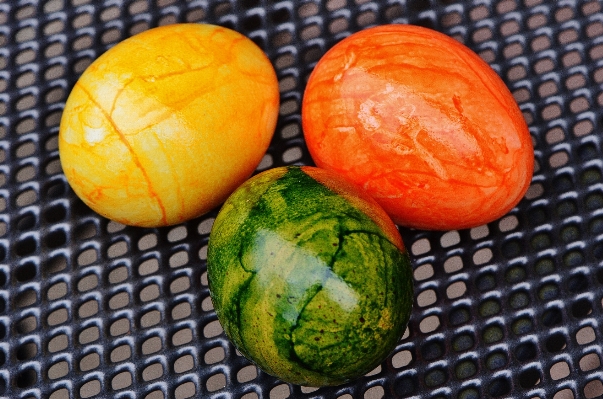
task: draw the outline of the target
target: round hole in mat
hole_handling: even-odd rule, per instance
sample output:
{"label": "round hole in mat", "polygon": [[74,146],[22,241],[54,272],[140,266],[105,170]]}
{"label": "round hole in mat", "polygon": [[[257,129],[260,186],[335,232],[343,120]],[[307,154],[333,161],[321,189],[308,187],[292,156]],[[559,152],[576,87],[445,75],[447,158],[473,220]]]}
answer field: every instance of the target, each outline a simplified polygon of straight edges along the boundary
{"label": "round hole in mat", "polygon": [[480,316],[484,317],[484,318],[493,316],[497,314],[501,311],[501,306],[499,300],[496,298],[491,298],[485,300],[481,302],[478,309]]}
{"label": "round hole in mat", "polygon": [[477,288],[481,291],[487,291],[491,290],[495,288],[497,284],[495,275],[493,273],[487,272],[478,276],[475,283]]}
{"label": "round hole in mat", "polygon": [[[422,265],[417,267],[414,271],[414,278],[418,281],[420,281],[428,279],[432,277],[434,273],[433,266],[430,264],[425,264],[427,265]],[[603,276],[603,268],[602,271],[601,275]]]}
{"label": "round hole in mat", "polygon": [[516,347],[514,351],[515,355],[518,360],[522,362],[526,362],[535,359],[538,353],[537,347],[535,343],[531,342],[524,342]]}
{"label": "round hole in mat", "polygon": [[562,201],[558,206],[557,204],[557,212],[559,216],[566,217],[574,214],[577,213],[578,208],[576,202],[572,200]]}
{"label": "round hole in mat", "polygon": [[422,292],[418,294],[415,302],[416,302],[417,306],[422,307],[424,307],[432,305],[437,301],[437,295],[435,291],[431,289]]}
{"label": "round hole in mat", "polygon": [[67,348],[69,344],[69,337],[65,334],[60,334],[53,337],[49,340],[47,344],[47,348],[48,352],[53,353],[61,351]]}
{"label": "round hole in mat", "polygon": [[220,373],[210,376],[206,382],[206,386],[207,390],[211,392],[219,390],[225,388],[227,383],[226,380],[226,376],[222,373]]}
{"label": "round hole in mat", "polygon": [[584,371],[588,371],[596,369],[600,367],[601,365],[601,361],[598,353],[591,353],[587,354],[580,359],[579,365],[581,370]]}
{"label": "round hole in mat", "polygon": [[25,256],[33,254],[36,250],[38,245],[35,237],[30,236],[21,239],[17,241],[14,245],[14,250],[16,255],[24,257]]}
{"label": "round hole in mat", "polygon": [[442,368],[437,368],[426,372],[425,377],[425,384],[429,387],[434,387],[443,385],[448,379],[448,373],[446,369]]}
{"label": "round hole in mat", "polygon": [[[26,316],[19,320],[15,325],[15,331],[18,334],[28,334],[38,328],[38,319],[34,316]],[[0,339],[4,338],[0,336]]]}
{"label": "round hole in mat", "polygon": [[[588,143],[579,147],[577,152],[578,156],[581,160],[586,161],[593,158],[597,156],[598,150],[594,145]],[[600,172],[594,168],[590,168],[583,172],[581,180],[586,184],[593,183],[600,179]]]}
{"label": "round hole in mat", "polygon": [[560,289],[558,284],[554,282],[550,282],[544,284],[539,287],[538,292],[538,298],[542,301],[551,301],[559,296]]}
{"label": "round hole in mat", "polygon": [[571,311],[573,316],[577,318],[583,318],[590,314],[591,313],[593,308],[591,303],[588,299],[584,298],[576,301],[572,304]]}
{"label": "round hole in mat", "polygon": [[477,362],[475,359],[467,359],[457,363],[455,366],[455,375],[457,379],[466,379],[472,377],[476,374],[478,369]]}
{"label": "round hole in mat", "polygon": [[130,332],[131,325],[129,324],[131,323],[129,319],[124,317],[114,321],[110,326],[109,331],[112,336],[120,336],[126,334]]}
{"label": "round hole in mat", "polygon": [[545,346],[547,350],[552,353],[556,353],[561,351],[565,348],[567,344],[566,337],[561,333],[554,333],[547,338],[545,342]]}
{"label": "round hole in mat", "polygon": [[175,390],[174,395],[176,399],[184,399],[189,398],[194,396],[197,391],[196,384],[191,381],[186,381],[188,382],[184,382],[178,386]]}
{"label": "round hole in mat", "polygon": [[423,357],[428,360],[432,360],[440,357],[444,354],[445,350],[444,343],[438,340],[433,340],[426,343],[421,346],[421,353]]}
{"label": "round hole in mat", "polygon": [[101,392],[101,383],[98,379],[93,379],[83,384],[80,388],[79,393],[82,398],[89,398],[93,397],[97,395]]}
{"label": "round hole in mat", "polygon": [[472,317],[471,311],[469,307],[464,305],[462,305],[452,309],[449,314],[449,321],[452,326],[458,326],[466,323],[470,321]]}
{"label": "round hole in mat", "polygon": [[416,375],[402,375],[401,377],[397,378],[395,382],[394,387],[396,394],[402,397],[410,396],[416,392],[418,385],[418,381],[416,381]]}
{"label": "round hole in mat", "polygon": [[36,223],[37,223],[37,219],[36,215],[32,212],[27,212],[18,218],[16,224],[17,230],[22,231],[29,230],[35,227]]}
{"label": "round hole in mat", "polygon": [[98,285],[98,276],[95,274],[90,274],[85,276],[81,277],[77,283],[77,290],[80,292],[84,292],[89,291],[97,287]]}
{"label": "round hole in mat", "polygon": [[[531,225],[538,226],[550,220],[549,215],[547,211],[544,207],[538,206],[530,209],[529,214],[527,215]],[[563,192],[570,191],[572,187],[571,181],[564,176],[562,176],[557,178],[555,185],[558,189],[558,191]],[[519,249],[523,251],[523,246],[518,240],[517,242],[519,245]]]}
{"label": "round hole in mat", "polygon": [[166,396],[162,390],[155,390],[146,395],[144,399],[166,399]]}
{"label": "round hole in mat", "polygon": [[239,383],[243,383],[248,382],[255,379],[258,375],[258,371],[256,366],[252,365],[249,365],[244,367],[237,372],[237,380]]}
{"label": "round hole in mat", "polygon": [[115,362],[120,362],[130,358],[132,354],[132,350],[130,346],[128,345],[120,345],[112,350],[110,354],[110,358],[112,362],[117,363]]}
{"label": "round hole in mat", "polygon": [[472,332],[466,332],[468,333],[463,333],[456,336],[452,339],[452,348],[457,352],[467,351],[474,346],[475,342],[475,338]]}
{"label": "round hole in mat", "polygon": [[512,293],[509,299],[509,304],[512,309],[519,309],[524,308],[530,305],[530,300],[529,293],[524,290],[520,290]]}
{"label": "round hole in mat", "polygon": [[55,255],[49,259],[44,262],[44,274],[52,274],[57,273],[67,268],[68,262],[65,256],[61,255]]}
{"label": "round hole in mat", "polygon": [[589,285],[588,279],[585,275],[581,273],[577,273],[569,279],[567,283],[567,287],[570,291],[575,293],[582,292],[587,290]]}
{"label": "round hole in mat", "polygon": [[599,398],[603,395],[603,382],[599,379],[594,379],[590,381],[584,386],[584,387],[583,391],[586,399],[590,399]]}
{"label": "round hole in mat", "polygon": [[551,239],[550,235],[547,231],[546,233],[539,233],[533,236],[530,242],[532,248],[536,251],[544,250],[545,249],[551,246]]}
{"label": "round hole in mat", "polygon": [[529,369],[522,371],[519,376],[518,380],[521,387],[525,389],[531,388],[539,384],[541,380],[541,375],[540,371],[536,368],[529,368]]}
{"label": "round hole in mat", "polygon": [[91,221],[88,222],[84,222],[76,226],[73,232],[73,237],[77,239],[83,240],[91,238],[97,235],[97,227],[95,223]]}
{"label": "round hole in mat", "polygon": [[55,223],[65,219],[67,211],[64,205],[60,204],[51,206],[44,211],[44,217],[47,222],[51,223]]}
{"label": "round hole in mat", "polygon": [[511,382],[507,378],[503,377],[499,377],[491,382],[488,387],[488,392],[491,397],[498,397],[506,395],[511,392],[512,386]]}
{"label": "round hole in mat", "polygon": [[571,250],[564,254],[563,257],[563,262],[566,266],[571,267],[579,266],[583,264],[584,264],[584,256],[583,252],[577,249],[575,250]]}
{"label": "round hole in mat", "polygon": [[91,326],[80,331],[78,338],[78,342],[83,345],[94,342],[100,338],[100,330],[98,326]]}
{"label": "round hole in mat", "polygon": [[119,309],[127,306],[130,302],[130,297],[128,292],[124,291],[117,293],[110,298],[108,304],[109,304],[109,308],[113,310]]}
{"label": "round hole in mat", "polygon": [[594,192],[587,195],[584,200],[584,203],[587,210],[594,210],[599,209],[603,207],[603,196],[601,192]]}
{"label": "round hole in mat", "polygon": [[491,353],[486,356],[486,365],[488,369],[493,370],[500,369],[506,366],[508,362],[508,358],[506,353],[502,351],[496,351]]}
{"label": "round hole in mat", "polygon": [[69,373],[69,363],[65,361],[60,361],[55,363],[49,367],[47,372],[46,373],[47,377],[53,380],[64,377]]}
{"label": "round hole in mat", "polygon": [[486,343],[491,344],[503,340],[504,336],[504,329],[500,325],[496,324],[492,324],[485,327],[482,332],[482,338]]}
{"label": "round hole in mat", "polygon": [[570,368],[567,362],[563,361],[558,361],[558,362],[554,364],[550,367],[549,372],[550,375],[553,380],[557,380],[565,378],[569,376],[570,374]]}
{"label": "round hole in mat", "polygon": [[37,303],[38,302],[38,298],[36,290],[32,289],[26,289],[15,296],[14,305],[18,308],[23,308],[28,307]]}
{"label": "round hole in mat", "polygon": [[522,242],[515,239],[511,239],[502,245],[501,251],[504,256],[509,259],[514,258],[520,255],[524,251]]}
{"label": "round hole in mat", "polygon": [[124,371],[115,375],[111,380],[111,386],[113,390],[118,390],[126,388],[132,385],[132,374],[128,371]]}
{"label": "round hole in mat", "polygon": [[17,374],[15,378],[15,385],[19,388],[28,388],[34,385],[37,381],[37,375],[36,371],[32,368],[26,368]]}
{"label": "round hole in mat", "polygon": [[222,346],[218,346],[209,350],[205,353],[204,360],[206,364],[211,364],[223,361],[225,357],[225,351],[223,347]]}
{"label": "round hole in mat", "polygon": [[31,262],[27,262],[23,264],[16,267],[14,274],[15,279],[19,282],[24,282],[29,281],[35,278],[37,274],[37,268],[35,263]]}
{"label": "round hole in mat", "polygon": [[66,233],[63,229],[58,229],[47,234],[44,240],[46,247],[52,249],[57,248],[62,246],[66,243],[67,239]]}
{"label": "round hole in mat", "polygon": [[141,346],[141,351],[143,355],[146,355],[158,352],[163,349],[163,343],[160,336],[151,336],[144,341]]}
{"label": "round hole in mat", "polygon": [[[593,218],[589,223],[589,230],[592,234],[597,235],[603,233],[603,218]],[[593,252],[594,256],[598,259],[600,259],[602,255],[601,250],[602,249],[600,245],[597,245],[593,250]]]}
{"label": "round hole in mat", "polygon": [[174,363],[173,368],[175,373],[182,373],[191,370],[195,365],[195,361],[193,356],[189,354],[188,354],[178,358]]}
{"label": "round hole in mat", "polygon": [[399,352],[392,356],[391,360],[394,368],[400,368],[408,366],[413,360],[413,355],[411,351],[408,350],[404,350]]}
{"label": "round hole in mat", "polygon": [[96,369],[100,364],[101,359],[99,354],[95,352],[92,352],[82,357],[79,362],[79,369],[82,371],[88,371]]}
{"label": "round hole in mat", "polygon": [[460,391],[457,397],[459,399],[481,399],[482,397],[481,393],[480,392],[477,388],[469,387],[471,388],[467,388]]}
{"label": "round hole in mat", "polygon": [[516,319],[512,322],[511,329],[516,336],[523,336],[529,332],[533,331],[534,327],[533,321],[531,317],[521,317]]}
{"label": "round hole in mat", "polygon": [[24,343],[20,345],[16,348],[15,355],[16,359],[21,361],[28,360],[36,356],[38,352],[38,348],[36,344],[32,342]]}
{"label": "round hole in mat", "polygon": [[419,330],[423,333],[427,334],[432,332],[440,328],[441,324],[439,316],[435,315],[431,315],[422,319],[419,325]]}
{"label": "round hole in mat", "polygon": [[538,259],[534,266],[534,270],[535,270],[537,274],[542,276],[550,274],[554,272],[556,267],[555,268],[555,263],[553,259],[549,257],[545,257],[545,258]]}
{"label": "round hole in mat", "polygon": [[546,327],[550,327],[558,325],[562,323],[563,319],[562,311],[556,307],[551,307],[544,312],[542,316],[542,322]]}
{"label": "round hole in mat", "polygon": [[581,345],[589,344],[590,343],[596,340],[596,333],[592,326],[586,325],[578,330],[575,334],[575,338],[577,343]]}

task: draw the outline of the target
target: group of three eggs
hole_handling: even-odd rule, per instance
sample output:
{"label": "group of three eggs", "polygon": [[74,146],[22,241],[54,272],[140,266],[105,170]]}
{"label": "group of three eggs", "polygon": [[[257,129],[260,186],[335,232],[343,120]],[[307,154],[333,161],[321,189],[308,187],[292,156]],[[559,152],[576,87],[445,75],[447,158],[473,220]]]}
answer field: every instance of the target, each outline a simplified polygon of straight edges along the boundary
{"label": "group of three eggs", "polygon": [[395,224],[413,228],[445,230],[479,226],[505,215],[520,201],[530,184],[533,166],[533,144],[523,116],[507,87],[494,71],[472,51],[455,40],[432,30],[410,25],[386,25],[366,29],[341,40],[321,57],[305,85],[302,107],[302,129],[309,152],[317,166],[275,167],[250,178],[270,145],[279,115],[279,83],[270,59],[250,39],[230,29],[208,24],[176,24],[144,31],[112,47],[91,64],[73,87],[63,112],[59,136],[59,150],[63,171],[74,192],[94,211],[120,223],[143,227],[167,226],[187,221],[221,206],[210,235],[207,266],[212,302],[225,332],[239,350],[266,372],[290,382],[306,386],[339,385],[373,370],[394,349],[409,320],[413,299],[411,264]]}

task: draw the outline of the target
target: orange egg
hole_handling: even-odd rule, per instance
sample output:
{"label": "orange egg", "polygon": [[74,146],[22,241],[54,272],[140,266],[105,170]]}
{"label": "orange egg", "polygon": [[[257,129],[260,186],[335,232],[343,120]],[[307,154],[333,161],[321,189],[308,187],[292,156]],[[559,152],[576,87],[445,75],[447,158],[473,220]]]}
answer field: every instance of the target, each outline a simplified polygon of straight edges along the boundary
{"label": "orange egg", "polygon": [[522,198],[529,186],[533,172],[533,145],[525,120],[511,93],[491,67],[467,47],[445,35],[429,29],[407,25],[386,25],[361,31],[339,42],[320,59],[309,79],[302,104],[302,120],[304,133],[309,150],[317,166],[335,171],[364,188],[389,214],[396,223],[416,228],[445,230],[473,227],[493,221],[511,210]]}
{"label": "orange egg", "polygon": [[96,59],[85,71],[75,85],[67,101],[60,124],[59,149],[62,168],[73,190],[93,210],[106,217],[124,224],[150,227],[176,224],[204,214],[224,201],[230,193],[251,175],[265,154],[274,132],[279,108],[279,90],[275,71],[265,54],[248,38],[232,30],[207,24],[175,24],[149,30],[122,41]]}

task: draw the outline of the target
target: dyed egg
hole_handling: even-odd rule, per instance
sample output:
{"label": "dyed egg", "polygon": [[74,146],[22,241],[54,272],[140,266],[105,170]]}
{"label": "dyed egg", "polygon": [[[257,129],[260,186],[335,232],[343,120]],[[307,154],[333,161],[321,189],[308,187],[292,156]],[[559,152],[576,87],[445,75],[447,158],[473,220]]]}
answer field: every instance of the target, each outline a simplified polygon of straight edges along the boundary
{"label": "dyed egg", "polygon": [[320,59],[309,79],[302,103],[302,119],[304,134],[311,156],[318,166],[338,173],[364,188],[398,224],[417,228],[442,230],[474,227],[493,221],[510,211],[523,197],[531,182],[534,158],[532,141],[525,120],[512,95],[498,75],[474,52],[450,37],[429,29],[410,25],[385,25],[361,31],[339,42]]}
{"label": "dyed egg", "polygon": [[93,210],[106,217],[125,224],[148,227],[176,224],[204,214],[224,201],[230,193],[251,175],[261,160],[273,135],[279,110],[278,83],[274,69],[264,53],[249,39],[234,31],[217,26],[201,24],[175,24],[149,30],[122,41],[103,54],[86,69],[70,93],[60,122],[59,151],[63,171],[75,193]]}
{"label": "dyed egg", "polygon": [[394,348],[404,331],[409,318],[413,299],[412,275],[408,256],[395,225],[378,205],[363,192],[332,173],[314,167],[280,167],[263,172],[247,181],[229,197],[215,220],[210,236],[207,263],[208,280],[214,308],[226,333],[240,352],[266,372],[285,381],[306,386],[337,385],[366,374],[383,361]]}

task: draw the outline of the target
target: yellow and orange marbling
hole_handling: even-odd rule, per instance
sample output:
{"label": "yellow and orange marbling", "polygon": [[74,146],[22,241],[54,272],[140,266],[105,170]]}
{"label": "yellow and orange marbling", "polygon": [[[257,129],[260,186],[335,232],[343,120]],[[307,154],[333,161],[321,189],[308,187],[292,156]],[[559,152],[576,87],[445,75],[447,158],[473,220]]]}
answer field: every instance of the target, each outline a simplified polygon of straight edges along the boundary
{"label": "yellow and orange marbling", "polygon": [[522,198],[529,186],[533,172],[534,155],[532,141],[524,118],[512,95],[495,71],[468,48],[448,36],[429,29],[408,25],[385,25],[361,31],[339,42],[321,58],[310,77],[304,95],[302,110],[303,131],[311,154],[317,166],[337,172],[364,188],[388,213],[396,223],[416,228],[445,230],[473,227],[493,221],[511,210]]}
{"label": "yellow and orange marbling", "polygon": [[59,149],[62,168],[73,190],[93,210],[106,217],[124,224],[147,227],[165,226],[182,222],[206,213],[224,201],[230,193],[251,175],[265,154],[275,129],[279,107],[279,88],[274,69],[264,53],[248,38],[232,30],[207,24],[174,24],[145,31],[121,42],[103,54],[88,67],[74,87],[67,101],[60,124]]}

